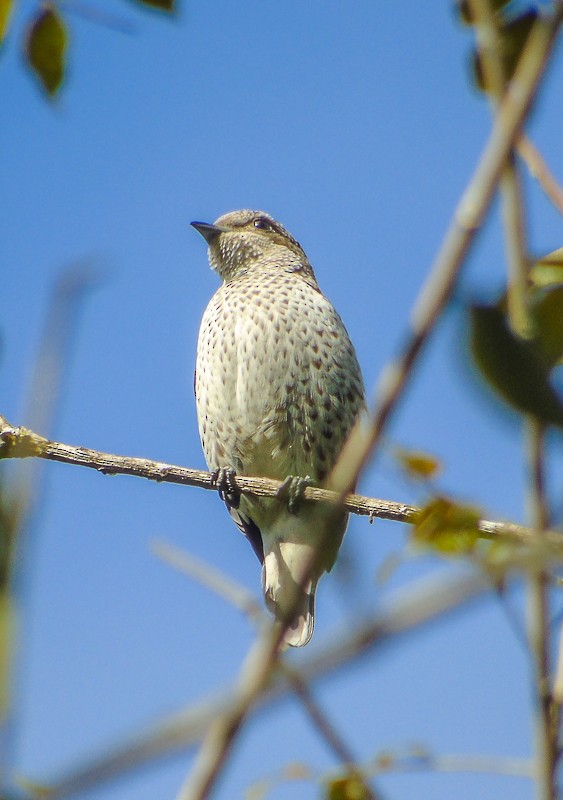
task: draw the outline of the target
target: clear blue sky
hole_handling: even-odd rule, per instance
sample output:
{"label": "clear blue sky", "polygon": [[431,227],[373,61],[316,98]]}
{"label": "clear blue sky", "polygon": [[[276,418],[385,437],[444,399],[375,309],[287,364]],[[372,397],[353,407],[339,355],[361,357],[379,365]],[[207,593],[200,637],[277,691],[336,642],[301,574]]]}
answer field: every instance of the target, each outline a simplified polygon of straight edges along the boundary
{"label": "clear blue sky", "polygon": [[[0,64],[0,86],[4,97],[0,139],[3,202],[0,412],[20,424],[30,361],[35,355],[55,277],[70,263],[88,259],[104,280],[84,305],[73,344],[64,396],[53,434],[60,441],[203,468],[192,391],[196,336],[202,313],[218,282],[207,266],[204,241],[189,225],[244,206],[266,210],[282,221],[306,249],[323,289],[338,308],[356,345],[368,388],[400,345],[411,307],[490,128],[488,106],[472,89],[466,76],[471,34],[457,23],[449,2],[334,2],[186,0],[173,20],[123,2],[96,5],[132,24],[131,36],[93,24],[62,6],[71,28],[69,78],[56,104],[48,104],[22,66],[19,37],[35,3],[22,2]],[[26,611],[22,636],[17,769],[30,778],[47,779],[232,680],[252,640],[251,626],[235,610],[157,560],[148,545],[159,536],[208,561],[259,595],[259,565],[214,494],[49,463],[25,583]],[[525,757],[531,752],[528,661],[497,602],[485,602],[315,687],[318,697],[360,758],[420,744],[438,753],[473,753]],[[505,268],[498,207],[470,257],[454,308],[441,323],[389,432],[388,447],[362,477],[361,493],[414,503],[424,498],[401,478],[390,453],[392,443],[429,450],[445,461],[441,488],[484,507],[488,516],[524,520],[522,444],[517,424],[494,411],[467,377],[460,306],[473,292],[486,297],[501,287]],[[379,564],[402,549],[408,530],[400,525],[354,518],[349,529],[344,553],[355,566],[354,589],[336,572],[320,583],[314,648],[366,613],[377,611],[387,593],[440,566],[431,557],[402,566],[384,587],[374,581]],[[244,788],[289,762],[303,761],[320,772],[336,765],[295,700],[289,700],[248,724],[217,793],[218,800],[240,798]],[[533,789],[524,781],[497,777],[414,774],[381,780],[388,798],[529,798]],[[559,51],[528,130],[562,181],[563,58]],[[105,800],[172,798],[193,758],[186,754],[90,795]],[[531,252],[544,254],[563,245],[563,225],[535,182],[525,178]],[[271,800],[316,798],[318,789],[308,782],[276,788]]]}

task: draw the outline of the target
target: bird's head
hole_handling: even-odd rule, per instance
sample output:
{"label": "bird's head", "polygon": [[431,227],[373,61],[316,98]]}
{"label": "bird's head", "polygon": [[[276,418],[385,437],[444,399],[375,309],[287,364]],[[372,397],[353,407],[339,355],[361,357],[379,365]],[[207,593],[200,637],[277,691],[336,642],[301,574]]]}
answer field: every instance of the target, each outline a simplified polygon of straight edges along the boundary
{"label": "bird's head", "polygon": [[208,244],[210,266],[226,281],[253,268],[266,269],[277,266],[295,271],[311,269],[305,253],[299,244],[282,225],[265,212],[245,209],[228,213],[220,217],[213,223],[191,222],[192,226],[204,237]]}

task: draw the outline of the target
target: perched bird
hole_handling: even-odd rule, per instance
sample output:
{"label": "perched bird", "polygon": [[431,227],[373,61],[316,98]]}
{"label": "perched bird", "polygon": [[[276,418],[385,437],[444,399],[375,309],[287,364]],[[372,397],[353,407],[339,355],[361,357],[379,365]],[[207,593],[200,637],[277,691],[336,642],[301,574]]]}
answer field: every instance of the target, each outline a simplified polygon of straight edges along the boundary
{"label": "perched bird", "polygon": [[[280,223],[262,211],[242,210],[222,215],[214,224],[195,222],[191,223],[207,242],[210,265],[223,280],[204,312],[198,338],[195,389],[200,438],[209,468],[217,473],[217,485],[235,523],[246,536],[262,564],[262,583],[267,607],[283,622],[299,606],[285,634],[285,643],[295,647],[307,644],[313,633],[315,588],[320,577],[333,566],[347,526],[348,515],[342,511],[328,513],[316,503],[296,502],[306,484],[324,485],[360,410],[364,407],[364,386],[356,355],[341,318],[321,291],[303,248]],[[285,480],[290,502],[238,494],[233,478],[235,473]],[[312,558],[315,564],[304,587],[302,578]]]}

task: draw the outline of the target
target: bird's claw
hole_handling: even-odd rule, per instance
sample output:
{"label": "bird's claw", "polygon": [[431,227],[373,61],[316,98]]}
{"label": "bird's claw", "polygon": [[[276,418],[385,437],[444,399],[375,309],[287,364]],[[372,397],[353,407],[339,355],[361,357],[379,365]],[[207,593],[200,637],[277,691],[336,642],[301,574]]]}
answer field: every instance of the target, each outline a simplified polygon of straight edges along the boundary
{"label": "bird's claw", "polygon": [[306,488],[312,485],[313,482],[310,476],[301,477],[288,475],[276,493],[279,499],[287,499],[287,504],[289,513],[296,514],[304,494]]}
{"label": "bird's claw", "polygon": [[236,474],[235,470],[230,467],[216,469],[212,474],[212,481],[219,494],[220,498],[230,507],[235,509],[239,507],[241,494],[235,480]]}

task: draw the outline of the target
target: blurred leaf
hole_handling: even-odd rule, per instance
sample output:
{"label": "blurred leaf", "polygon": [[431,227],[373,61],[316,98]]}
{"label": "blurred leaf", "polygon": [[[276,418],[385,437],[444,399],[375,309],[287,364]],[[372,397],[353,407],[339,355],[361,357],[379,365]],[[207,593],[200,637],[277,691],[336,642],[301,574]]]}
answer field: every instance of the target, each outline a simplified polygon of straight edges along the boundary
{"label": "blurred leaf", "polygon": [[[531,30],[539,13],[534,9],[530,9],[516,17],[503,20],[501,14],[498,28],[501,44],[501,55],[505,78],[507,82],[512,78],[517,66],[519,59],[524,48]],[[482,91],[489,91],[485,82],[478,52],[474,51],[472,58],[472,66],[475,84]]]}
{"label": "blurred leaf", "polygon": [[442,463],[433,455],[420,451],[396,448],[395,455],[403,470],[412,478],[423,481],[428,481],[436,477],[442,470]]}
{"label": "blurred leaf", "polygon": [[563,362],[563,284],[552,288],[543,289],[537,292],[533,300],[531,311],[534,322],[534,337],[533,342],[536,346],[539,354],[544,360],[547,369]]}
{"label": "blurred leaf", "polygon": [[550,253],[535,263],[530,270],[530,277],[533,285],[537,288],[543,288],[549,286],[563,285],[563,247]]}
{"label": "blurred leaf", "polygon": [[497,394],[501,396],[507,404],[524,414],[532,415],[545,424],[550,424],[563,427],[563,403],[549,381],[549,369],[534,343],[525,340],[516,335],[509,326],[506,316],[499,307],[476,304],[470,307],[470,345],[473,358],[482,375]]}
{"label": "blurred leaf", "polygon": [[[459,0],[456,4],[460,19],[464,25],[473,25],[473,18],[470,0]],[[498,11],[512,1],[510,0],[490,0],[490,6],[493,11]]]}
{"label": "blurred leaf", "polygon": [[139,4],[144,5],[161,10],[170,12],[174,10],[175,0],[136,0]]}
{"label": "blurred leaf", "polygon": [[314,779],[314,775],[311,769],[307,764],[300,762],[291,762],[283,767],[281,774],[285,780],[298,781],[306,781]]}
{"label": "blurred leaf", "polygon": [[14,0],[0,0],[0,44],[2,43],[6,36],[10,22],[14,6]]}
{"label": "blurred leaf", "polygon": [[347,775],[343,777],[339,777],[327,782],[325,796],[326,800],[369,800],[365,787],[361,780],[356,775]]}
{"label": "blurred leaf", "polygon": [[32,24],[26,42],[26,55],[30,65],[38,77],[47,93],[52,97],[56,94],[61,85],[65,70],[65,56],[68,40],[66,26],[57,11],[52,7],[47,7],[42,10]]}
{"label": "blurred leaf", "polygon": [[424,545],[446,555],[466,554],[471,553],[480,537],[478,524],[482,514],[475,507],[454,502],[444,497],[436,497],[419,510],[412,528],[412,537],[415,543]]}

